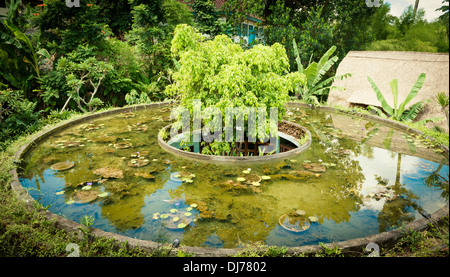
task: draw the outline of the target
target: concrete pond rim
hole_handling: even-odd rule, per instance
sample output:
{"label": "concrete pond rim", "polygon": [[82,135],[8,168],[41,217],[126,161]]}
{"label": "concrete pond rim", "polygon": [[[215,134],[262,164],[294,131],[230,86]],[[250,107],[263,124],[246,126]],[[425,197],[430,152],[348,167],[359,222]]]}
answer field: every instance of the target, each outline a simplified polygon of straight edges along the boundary
{"label": "concrete pond rim", "polygon": [[[380,247],[386,247],[392,245],[408,233],[415,231],[423,231],[428,229],[430,224],[440,224],[443,218],[449,216],[449,204],[447,203],[444,207],[431,214],[429,218],[421,218],[393,230],[372,235],[365,237],[330,243],[324,243],[323,246],[319,245],[309,245],[294,247],[286,247],[287,250],[286,255],[309,254],[314,254],[322,251],[323,247],[332,248],[336,247],[340,248],[342,254],[355,255],[364,253],[368,254],[371,252],[365,252],[366,247],[373,242]],[[146,104],[113,109],[86,115],[82,117],[63,122],[54,127],[31,136],[30,140],[19,148],[14,157],[15,167],[10,170],[11,178],[11,188],[20,201],[24,202],[30,209],[35,209],[34,202],[36,201],[30,195],[27,190],[23,188],[19,180],[17,169],[20,165],[23,158],[41,142],[50,136],[71,126],[98,118],[130,110],[140,110],[159,107],[164,107],[174,103],[172,102],[157,102],[159,103]],[[139,248],[144,251],[150,253],[161,249],[162,244],[148,240],[143,240],[104,231],[97,228],[90,227],[92,237],[102,237],[115,240],[113,241],[119,248],[124,246],[128,249]],[[245,248],[222,248],[202,247],[184,246],[182,245],[177,248],[198,257],[228,257],[242,252]],[[84,225],[55,214],[47,210],[43,211],[48,219],[57,227],[69,233],[75,234],[81,237],[83,235],[79,228],[86,228]],[[352,113],[353,116],[359,116],[401,129],[403,131],[418,134],[422,134],[421,132],[401,123],[371,115],[358,113]],[[302,103],[290,102],[286,106],[307,109],[322,109],[328,111],[338,111],[334,108],[325,106],[317,107]],[[444,145],[440,146],[448,160],[449,154],[449,148]],[[177,251],[174,249],[170,255],[175,255]],[[265,246],[258,250],[263,253]]]}

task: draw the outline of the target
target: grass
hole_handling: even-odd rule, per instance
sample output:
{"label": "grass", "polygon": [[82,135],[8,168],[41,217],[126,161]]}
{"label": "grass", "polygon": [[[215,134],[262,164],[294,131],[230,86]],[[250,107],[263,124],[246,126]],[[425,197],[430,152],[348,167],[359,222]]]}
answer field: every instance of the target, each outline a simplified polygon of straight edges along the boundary
{"label": "grass", "polygon": [[[117,245],[112,239],[102,238],[91,238],[88,225],[80,234],[72,234],[57,228],[53,222],[46,218],[44,214],[46,208],[36,202],[29,208],[17,198],[10,188],[11,175],[9,171],[16,166],[14,162],[14,154],[20,146],[29,141],[32,134],[25,134],[13,142],[4,150],[0,151],[0,257],[64,257],[70,254],[72,250],[66,251],[66,247],[70,242],[79,246],[79,254],[83,257],[165,257],[169,256],[186,257],[192,256],[192,253],[187,253],[181,250],[172,250],[171,247],[163,244],[152,253],[144,252],[141,248],[129,249],[124,245]],[[409,232],[393,246],[380,251],[380,255],[386,257],[449,257],[449,222],[447,216],[441,225],[430,225],[426,231],[420,232]],[[235,256],[240,257],[282,257],[295,256],[336,257],[344,256],[339,248],[328,248],[322,245],[323,251],[312,254],[305,253],[289,255],[286,247],[276,247],[257,244],[248,246]],[[62,122],[55,120],[40,130],[40,132]],[[69,120],[81,117],[84,114],[72,114],[64,120]],[[433,134],[428,130],[426,134],[441,139],[441,134]],[[358,256],[368,256],[362,253]]]}

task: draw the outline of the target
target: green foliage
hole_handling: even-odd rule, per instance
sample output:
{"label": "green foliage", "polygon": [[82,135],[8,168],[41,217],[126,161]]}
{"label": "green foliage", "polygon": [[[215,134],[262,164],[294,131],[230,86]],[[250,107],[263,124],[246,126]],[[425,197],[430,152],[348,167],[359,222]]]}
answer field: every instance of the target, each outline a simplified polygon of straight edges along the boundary
{"label": "green foliage", "polygon": [[341,80],[347,77],[352,75],[348,74],[330,77],[322,81],[323,77],[338,59],[337,55],[332,57],[330,56],[336,51],[336,46],[332,46],[321,58],[318,63],[314,62],[310,63],[306,69],[303,69],[299,52],[296,45],[295,39],[293,40],[294,52],[296,56],[296,61],[299,73],[306,75],[306,82],[298,84],[296,90],[298,94],[298,98],[303,100],[304,102],[315,105],[319,105],[319,101],[318,96],[328,94],[328,90],[331,86],[332,82],[336,80]]}
{"label": "green foliage", "polygon": [[60,55],[71,52],[77,48],[81,44],[85,43],[90,44],[94,44],[106,39],[107,36],[111,34],[107,18],[102,16],[102,7],[96,4],[87,4],[87,1],[80,0],[80,7],[74,8],[68,7],[64,1],[59,0],[48,1],[39,13],[34,17],[33,22],[38,28],[40,32],[40,38],[44,43],[44,47],[51,52],[55,51]]}
{"label": "green foliage", "polygon": [[371,25],[371,30],[376,40],[366,47],[366,50],[375,51],[406,51],[429,52],[448,52],[449,48],[448,35],[448,19],[446,19],[445,14],[438,20],[431,22],[427,22],[424,18],[425,13],[423,9],[419,9],[416,14],[415,18],[413,18],[414,11],[412,6],[407,7],[399,18],[388,15],[390,8],[388,4],[383,4],[377,11],[372,20]]}
{"label": "green foliage", "polygon": [[216,10],[213,0],[194,0],[191,6],[193,10],[194,16],[195,26],[201,33],[206,34],[214,38],[216,35],[223,34],[225,30],[225,24],[219,20],[219,14]]}
{"label": "green foliage", "polygon": [[[269,124],[270,107],[277,108],[279,120],[283,117],[285,110],[285,104],[289,99],[288,93],[295,88],[294,84],[304,84],[305,75],[297,72],[288,74],[289,70],[288,59],[284,47],[279,44],[275,44],[271,46],[256,45],[252,48],[244,51],[238,44],[233,43],[231,39],[224,35],[216,36],[214,40],[202,41],[202,36],[192,27],[185,25],[179,25],[175,30],[174,38],[172,42],[172,53],[179,58],[180,69],[173,74],[174,84],[167,86],[166,93],[170,96],[181,96],[181,105],[189,109],[192,119],[193,107],[193,100],[197,99],[201,101],[203,111],[207,107],[214,107],[219,109],[225,119],[225,108],[230,107],[265,107],[267,124],[266,130],[270,129]],[[212,150],[212,152],[226,151],[221,144],[217,144],[217,151]],[[209,120],[202,123],[207,124]]]}
{"label": "green foliage", "polygon": [[[423,108],[425,103],[429,102],[429,99],[421,101],[414,104],[408,109],[406,109],[406,105],[415,97],[423,85],[426,76],[423,72],[418,78],[411,90],[403,102],[399,103],[398,94],[398,79],[393,79],[390,83],[391,90],[393,98],[394,107],[390,107],[383,95],[377,86],[368,75],[368,79],[381,105],[384,112],[390,117],[395,120],[402,121],[412,121],[418,114]],[[369,106],[368,108],[376,111],[380,116],[385,116],[377,107]]]}
{"label": "green foliage", "polygon": [[97,60],[92,56],[81,62],[70,61],[63,57],[59,61],[57,67],[58,70],[66,74],[66,85],[72,89],[67,100],[62,109],[62,112],[72,98],[75,101],[79,109],[84,112],[89,111],[95,111],[97,107],[102,105],[103,103],[100,99],[95,97],[96,93],[97,93],[102,81],[112,69],[111,65],[105,62]]}
{"label": "green foliage", "polygon": [[[302,61],[306,62],[310,60],[314,58],[320,57],[324,53],[332,46],[334,28],[322,15],[323,6],[318,6],[320,7],[314,8],[309,12],[306,21],[302,25],[302,30],[300,33],[298,40],[298,53]],[[297,57],[297,55],[294,51],[294,57]],[[307,66],[307,64],[305,63],[302,65]],[[293,43],[295,44],[295,40]]]}
{"label": "green foliage", "polygon": [[28,132],[32,132],[36,130],[40,127],[39,116],[40,112],[35,112],[36,103],[33,103],[24,98],[22,90],[20,91],[9,89],[4,90],[0,90],[0,127],[1,131],[0,136],[0,149],[2,149],[12,140],[13,140],[23,133]]}
{"label": "green foliage", "polygon": [[2,65],[0,68],[0,82],[3,78],[8,84],[17,89],[23,90],[26,94],[30,92],[33,78],[39,75],[38,61],[33,43],[24,33],[29,26],[27,22],[30,12],[30,8],[22,6],[21,1],[12,1],[6,5],[9,9],[5,20],[0,21],[0,61]]}

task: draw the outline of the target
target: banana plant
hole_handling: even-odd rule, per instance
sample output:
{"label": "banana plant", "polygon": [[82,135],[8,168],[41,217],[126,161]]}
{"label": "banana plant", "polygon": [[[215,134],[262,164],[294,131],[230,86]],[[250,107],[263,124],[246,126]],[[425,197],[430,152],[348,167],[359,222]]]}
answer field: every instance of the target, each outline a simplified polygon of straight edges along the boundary
{"label": "banana plant", "polygon": [[424,107],[425,103],[427,103],[431,100],[427,99],[414,104],[408,109],[406,109],[406,105],[416,96],[422,87],[425,81],[426,75],[425,73],[421,73],[407,96],[403,102],[399,104],[398,95],[398,80],[396,79],[391,80],[390,84],[392,96],[393,96],[394,107],[391,107],[387,102],[377,85],[374,82],[369,76],[367,77],[377,97],[380,102],[383,111],[373,106],[369,106],[368,109],[373,110],[378,113],[379,116],[386,117],[385,113],[392,119],[399,121],[412,121]]}
{"label": "banana plant", "polygon": [[304,70],[295,39],[293,41],[293,48],[296,62],[298,67],[298,72],[306,75],[307,81],[300,85],[297,85],[297,90],[299,98],[300,98],[307,103],[315,105],[320,105],[317,95],[325,95],[330,88],[342,89],[342,88],[330,85],[336,80],[341,80],[352,75],[349,73],[330,77],[322,81],[323,77],[336,62],[338,60],[337,56],[330,57],[336,51],[336,46],[333,45],[321,58],[318,63],[316,62],[309,63],[308,67]]}

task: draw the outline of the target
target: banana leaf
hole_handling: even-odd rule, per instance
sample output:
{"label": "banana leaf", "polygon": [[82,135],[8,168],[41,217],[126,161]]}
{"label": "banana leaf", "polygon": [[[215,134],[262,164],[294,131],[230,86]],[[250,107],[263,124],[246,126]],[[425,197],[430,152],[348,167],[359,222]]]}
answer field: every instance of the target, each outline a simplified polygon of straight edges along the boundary
{"label": "banana leaf", "polygon": [[421,73],[413,86],[411,90],[407,96],[403,103],[401,103],[399,107],[399,112],[400,110],[403,111],[399,114],[402,114],[405,109],[406,105],[414,98],[422,87],[425,81],[426,75],[425,73]]}
{"label": "banana leaf", "polygon": [[392,109],[387,102],[380,90],[371,78],[368,75],[368,80],[370,83],[372,87],[372,88],[376,94],[377,98],[381,105],[383,109],[388,115],[393,116],[393,111]]}

